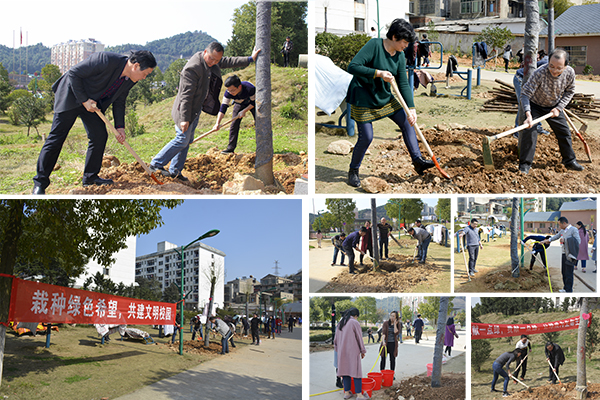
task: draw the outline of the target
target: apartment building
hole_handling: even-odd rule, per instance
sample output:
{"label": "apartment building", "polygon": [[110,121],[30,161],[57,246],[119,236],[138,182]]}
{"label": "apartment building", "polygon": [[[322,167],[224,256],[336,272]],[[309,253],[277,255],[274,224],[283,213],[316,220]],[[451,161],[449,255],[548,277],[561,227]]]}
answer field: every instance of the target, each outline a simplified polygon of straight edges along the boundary
{"label": "apartment building", "polygon": [[51,51],[51,63],[58,66],[60,68],[60,72],[63,74],[76,64],[88,58],[94,53],[104,51],[105,45],[98,41],[92,38],[87,39],[77,40],[71,40],[52,46]]}

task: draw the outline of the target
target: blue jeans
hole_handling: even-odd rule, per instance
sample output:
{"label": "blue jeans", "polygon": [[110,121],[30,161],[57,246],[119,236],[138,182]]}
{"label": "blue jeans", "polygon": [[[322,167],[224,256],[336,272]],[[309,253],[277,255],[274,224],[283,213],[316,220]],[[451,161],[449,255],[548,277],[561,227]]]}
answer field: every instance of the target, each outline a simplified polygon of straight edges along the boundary
{"label": "blue jeans", "polygon": [[172,337],[172,343],[176,342],[175,341],[175,339],[180,328],[176,326],[175,325],[174,330]]}
{"label": "blue jeans", "polygon": [[497,362],[493,362],[493,372],[494,370],[493,380],[491,386],[492,389],[495,389],[495,385],[498,378],[498,376],[502,376],[504,379],[504,387],[503,392],[507,392],[508,385],[509,379],[507,372],[503,369],[501,364]]}
{"label": "blue jeans", "polygon": [[[343,381],[344,391],[350,391],[351,389],[351,382],[352,378],[349,376],[343,376],[342,379]],[[354,378],[354,382],[355,388],[356,393],[362,393],[362,378]]]}
{"label": "blue jeans", "polygon": [[182,132],[179,126],[175,125],[176,137],[169,142],[154,158],[151,162],[151,166],[158,168],[162,168],[171,161],[169,171],[173,177],[180,174],[183,169],[187,156],[190,144],[193,142],[195,130],[198,124],[199,114],[190,124],[186,132]]}
{"label": "blue jeans", "polygon": [[427,256],[428,247],[431,241],[431,237],[428,237],[430,238],[425,240],[420,244],[418,253],[418,257],[419,261],[425,261]]}
{"label": "blue jeans", "polygon": [[222,353],[229,353],[229,340],[233,335],[234,334],[230,331],[224,336],[223,336],[221,341],[222,347]]}
{"label": "blue jeans", "polygon": [[[392,115],[388,117],[401,129],[404,142],[413,161],[421,156],[416,134],[413,127],[408,123],[405,112],[401,109]],[[357,123],[358,131],[358,140],[353,150],[350,168],[357,169],[359,168],[366,152],[373,139],[373,131],[372,122],[366,123]]]}
{"label": "blue jeans", "polygon": [[341,264],[343,264],[344,263],[345,255],[339,248],[335,247],[334,246],[333,260],[333,264],[336,264],[337,257],[338,253],[341,253]]}

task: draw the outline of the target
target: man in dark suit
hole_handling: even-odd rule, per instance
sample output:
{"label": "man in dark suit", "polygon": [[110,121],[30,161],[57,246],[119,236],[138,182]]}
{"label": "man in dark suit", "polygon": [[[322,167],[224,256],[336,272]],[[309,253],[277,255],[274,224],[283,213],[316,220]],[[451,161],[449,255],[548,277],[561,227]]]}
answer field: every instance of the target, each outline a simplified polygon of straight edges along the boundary
{"label": "man in dark suit", "polygon": [[95,53],[87,59],[74,66],[56,81],[52,88],[55,93],[54,115],[52,127],[47,139],[42,148],[37,163],[37,175],[33,178],[34,182],[33,194],[44,194],[50,183],[49,177],[56,164],[65,140],[76,119],[80,117],[86,130],[89,141],[83,176],[83,186],[112,184],[113,180],[100,178],[98,174],[102,165],[102,159],[108,136],[105,124],[95,112],[99,108],[103,113],[112,103],[115,126],[121,135],[117,139],[121,144],[125,139],[125,102],[130,89],[140,80],[145,79],[158,64],[150,51],[134,51],[129,57],[107,52]]}
{"label": "man in dark suit", "polygon": [[548,342],[546,345],[545,354],[547,358],[547,362],[550,362],[549,369],[549,378],[548,383],[556,384],[557,378],[559,371],[559,367],[564,363],[565,359],[564,353],[562,349],[559,345],[554,343]]}
{"label": "man in dark suit", "polygon": [[[251,57],[223,57],[224,48],[219,42],[211,42],[204,51],[195,53],[186,64],[181,73],[178,92],[172,110],[172,116],[175,123],[176,137],[172,140],[154,157],[149,166],[151,172],[158,172],[164,175],[179,179],[184,182],[189,180],[181,174],[186,160],[189,146],[193,141],[199,117],[202,111],[217,116],[220,104],[219,96],[222,84],[221,68],[246,67],[256,59],[260,50],[254,50]],[[163,168],[170,162],[169,172]]]}

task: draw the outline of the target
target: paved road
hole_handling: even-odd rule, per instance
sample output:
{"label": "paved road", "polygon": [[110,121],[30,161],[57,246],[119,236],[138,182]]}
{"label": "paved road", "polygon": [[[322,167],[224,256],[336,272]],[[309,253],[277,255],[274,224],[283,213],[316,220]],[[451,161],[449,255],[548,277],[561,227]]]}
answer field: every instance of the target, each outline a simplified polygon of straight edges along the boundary
{"label": "paved road", "polygon": [[[597,286],[597,273],[591,273],[595,268],[593,261],[588,261],[587,264],[586,273],[582,273],[580,266],[578,264],[578,269],[574,273],[575,277],[574,278],[573,293],[588,293],[593,292],[585,285],[581,281],[578,277],[584,281],[595,290]],[[562,251],[559,241],[554,241],[546,251],[549,262],[549,266],[561,276],[561,269]],[[561,281],[557,286],[554,281],[553,292],[557,293],[563,286]],[[588,246],[588,255],[591,250],[591,246]]]}
{"label": "paved road", "polygon": [[302,328],[295,328],[293,333],[284,332],[274,340],[263,340],[260,346],[249,345],[237,352],[218,357],[174,376],[152,384],[127,395],[118,398],[118,400],[136,400],[199,399],[236,399],[263,400],[267,398],[292,399],[300,399],[302,395]]}
{"label": "paved road", "polygon": [[[396,380],[401,380],[427,372],[427,364],[432,363],[435,340],[435,333],[429,332],[427,341],[424,334],[422,340],[417,346],[411,338],[400,345],[399,352],[396,362]],[[333,350],[329,351],[315,352],[310,354],[310,394],[321,393],[337,389],[335,385],[336,373],[333,363]],[[379,372],[379,362],[378,358],[379,344],[366,345],[367,353],[362,362],[362,368],[364,377],[376,363],[372,371]],[[466,335],[465,331],[458,331],[459,338],[455,340],[452,352],[452,358],[465,353]],[[341,390],[336,392],[319,395],[313,398],[319,400],[338,400],[342,398]],[[389,368],[389,358],[386,366]]]}
{"label": "paved road", "polygon": [[[333,255],[333,247],[330,240],[323,240],[322,244],[323,248],[316,248],[316,240],[310,244],[315,246],[315,248],[309,250],[309,292],[314,293],[323,288],[326,284],[330,282],[332,278],[338,275],[342,272],[348,270],[347,262],[347,258],[345,258],[344,262],[347,266],[340,266],[341,260],[341,253],[338,254],[337,265],[335,266],[331,266]],[[358,263],[358,253],[355,252],[357,261]]]}
{"label": "paved road", "polygon": [[[596,98],[600,98],[600,82],[582,81],[577,80],[576,83],[576,92],[579,93],[590,94],[594,94]],[[481,70],[481,79],[485,80],[494,81],[495,79],[499,79],[507,83],[512,84],[514,75],[514,72],[505,73],[504,71],[497,71]],[[474,85],[476,82],[476,70],[473,73]],[[462,65],[460,70],[463,70]]]}

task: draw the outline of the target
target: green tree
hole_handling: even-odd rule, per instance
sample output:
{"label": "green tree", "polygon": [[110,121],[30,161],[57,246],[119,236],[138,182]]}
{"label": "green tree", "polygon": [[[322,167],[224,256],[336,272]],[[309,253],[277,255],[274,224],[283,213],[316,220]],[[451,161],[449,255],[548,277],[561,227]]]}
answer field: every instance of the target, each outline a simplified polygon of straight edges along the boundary
{"label": "green tree", "polygon": [[358,297],[354,302],[354,306],[359,309],[360,313],[359,320],[367,322],[375,323],[378,322],[378,317],[376,303],[376,299],[373,297],[369,297],[365,296],[363,297]]}
{"label": "green tree", "polygon": [[106,278],[101,272],[97,272],[96,274],[87,278],[84,282],[83,286],[83,290],[87,290],[101,293],[110,294],[116,294],[117,285],[110,278]]}
{"label": "green tree", "polygon": [[22,96],[13,103],[12,107],[17,119],[18,123],[27,126],[27,136],[29,136],[31,128],[34,127],[39,137],[40,136],[37,128],[41,123],[46,121],[45,117],[46,113],[46,104],[44,100],[36,96]]}
{"label": "green tree", "polygon": [[448,221],[452,220],[451,219],[451,199],[447,198],[439,198],[437,203],[436,210],[437,213],[441,220]]}
{"label": "green tree", "polygon": [[423,201],[420,199],[389,199],[385,206],[386,213],[390,216],[398,216],[398,206],[397,202],[401,203],[400,204],[400,216],[406,227],[406,222],[412,223],[416,220],[421,218],[421,216],[424,205]]}
{"label": "green tree", "polygon": [[402,318],[404,321],[409,320],[413,321],[412,310],[412,309],[410,305],[403,305],[402,308]]}
{"label": "green tree", "polygon": [[[433,326],[436,326],[439,313],[440,301],[440,296],[433,296],[431,297],[425,297],[425,302],[421,303],[418,307],[418,311],[424,319],[428,319]],[[450,297],[448,304],[448,312],[452,311],[453,305],[453,301],[454,297]]]}
{"label": "green tree", "polygon": [[[290,61],[291,65],[297,65],[299,54],[308,54],[308,28],[306,22],[307,2],[273,2],[271,16],[271,53],[269,59],[274,60],[278,65],[283,65],[283,59],[280,50],[287,36],[290,36],[294,46]],[[250,1],[235,10],[232,18],[233,24],[232,36],[227,43],[225,55],[230,56],[246,56],[251,54],[256,40],[256,1]]]}
{"label": "green tree", "polygon": [[341,300],[335,301],[336,312],[338,316],[338,322],[341,317],[345,311],[355,306],[352,300],[350,299],[345,299]]}
{"label": "green tree", "polygon": [[480,339],[476,340],[471,340],[471,363],[477,372],[481,372],[481,366],[488,360],[490,356],[492,351],[492,347],[488,339]]}
{"label": "green tree", "polygon": [[134,287],[133,296],[130,297],[151,301],[160,301],[162,297],[162,291],[161,284],[156,278],[150,279],[142,277],[138,277],[135,281],[139,284]]}
{"label": "green tree", "polygon": [[429,21],[427,25],[428,31],[427,29],[428,36],[428,40],[431,41],[437,41],[439,38],[439,31],[438,33],[435,27],[435,23],[433,21]]}
{"label": "green tree", "polygon": [[473,40],[475,42],[485,42],[492,50],[496,52],[496,57],[500,54],[498,49],[503,50],[506,44],[513,40],[515,37],[511,31],[508,27],[501,28],[498,26],[489,26],[481,31]]}
{"label": "green tree", "polygon": [[60,78],[62,74],[61,73],[59,67],[53,64],[47,64],[42,68],[41,73],[41,75],[46,83],[50,85],[51,86]]}
{"label": "green tree", "polygon": [[328,209],[333,217],[332,223],[334,224],[333,227],[338,228],[340,232],[344,232],[349,233],[353,230],[353,226],[355,218],[354,214],[355,202],[351,199],[326,199],[326,205]]}
{"label": "green tree", "polygon": [[331,54],[333,53],[335,48],[338,44],[337,43],[341,38],[334,34],[327,32],[322,32],[315,35],[315,53],[331,58]]}
{"label": "green tree", "polygon": [[462,311],[458,312],[454,318],[456,323],[461,325],[461,327],[465,327],[466,321],[466,313],[463,309]]}
{"label": "green tree", "polygon": [[[555,19],[557,18],[569,8],[574,5],[576,5],[574,3],[568,0],[554,0],[554,13]],[[596,2],[592,2],[591,4],[596,4]],[[547,5],[547,0],[546,3]]]}
{"label": "green tree", "polygon": [[178,59],[173,61],[166,70],[164,74],[165,88],[164,86],[163,93],[165,98],[176,96],[179,85],[180,74],[187,62],[187,60],[183,59]]}
{"label": "green tree", "polygon": [[39,282],[61,286],[70,287],[74,284],[75,280],[73,277],[68,275],[62,265],[61,260],[54,259],[50,261],[49,265],[46,266],[39,262],[24,264],[17,263],[14,270],[15,275],[22,279],[35,280]]}
{"label": "green tree", "polygon": [[12,85],[10,85],[8,72],[0,61],[0,112],[4,113],[8,108],[10,104],[9,95],[13,89]]}

